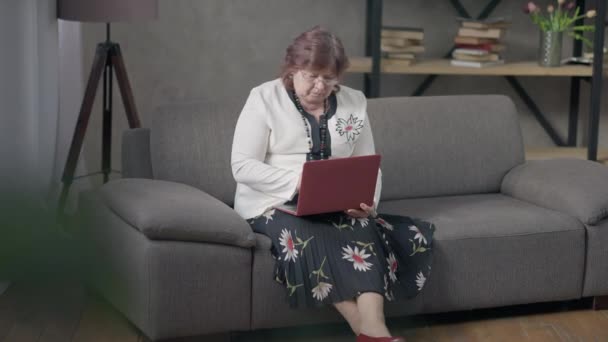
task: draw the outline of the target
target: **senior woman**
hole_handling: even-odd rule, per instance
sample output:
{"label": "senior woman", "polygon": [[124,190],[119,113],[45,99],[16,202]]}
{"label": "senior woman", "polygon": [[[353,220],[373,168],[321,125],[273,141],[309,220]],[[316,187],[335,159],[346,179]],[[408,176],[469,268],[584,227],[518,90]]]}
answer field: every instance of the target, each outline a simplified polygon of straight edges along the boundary
{"label": "senior woman", "polygon": [[421,291],[431,271],[431,246],[434,229],[433,224],[413,218],[391,215],[377,215],[375,209],[380,198],[381,171],[378,176],[373,208],[366,205],[335,213],[298,217],[273,209],[277,205],[297,200],[301,170],[305,162],[312,160],[375,154],[375,148],[364,95],[358,91],[338,83],[349,64],[341,41],[325,29],[315,27],[298,36],[287,49],[280,77],[256,87],[251,91],[237,122],[231,156],[232,171],[237,184],[234,209],[249,222],[255,232],[266,235],[272,240],[272,253],[276,260],[274,278],[285,286],[289,303],[294,308],[333,305],[346,319],[359,341],[404,341],[399,337],[392,337],[385,324],[383,309],[384,301],[412,298]]}

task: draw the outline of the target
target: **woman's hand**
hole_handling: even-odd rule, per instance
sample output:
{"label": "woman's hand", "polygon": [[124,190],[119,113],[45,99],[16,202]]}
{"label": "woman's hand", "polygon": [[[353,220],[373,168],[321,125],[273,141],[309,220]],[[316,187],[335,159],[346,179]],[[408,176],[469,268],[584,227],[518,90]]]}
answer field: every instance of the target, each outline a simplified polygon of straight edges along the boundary
{"label": "woman's hand", "polygon": [[345,213],[352,217],[357,218],[366,218],[370,216],[374,218],[378,215],[377,214],[374,208],[374,203],[372,203],[372,206],[368,206],[364,203],[361,203],[360,206],[361,209],[351,209],[345,210]]}

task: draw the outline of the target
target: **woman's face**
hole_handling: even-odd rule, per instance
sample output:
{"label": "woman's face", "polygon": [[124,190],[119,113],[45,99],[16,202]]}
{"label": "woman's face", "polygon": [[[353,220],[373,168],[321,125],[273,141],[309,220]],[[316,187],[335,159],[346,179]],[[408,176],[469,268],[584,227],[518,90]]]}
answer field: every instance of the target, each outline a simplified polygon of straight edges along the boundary
{"label": "woman's face", "polygon": [[331,94],[338,82],[337,76],[329,71],[298,70],[293,76],[293,83],[295,92],[301,102],[308,104],[320,104]]}

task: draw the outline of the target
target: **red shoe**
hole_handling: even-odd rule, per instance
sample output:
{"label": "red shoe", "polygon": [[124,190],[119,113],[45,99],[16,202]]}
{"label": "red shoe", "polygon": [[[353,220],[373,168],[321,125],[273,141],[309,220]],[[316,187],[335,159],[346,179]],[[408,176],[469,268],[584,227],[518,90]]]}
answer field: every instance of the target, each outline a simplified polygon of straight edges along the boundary
{"label": "red shoe", "polygon": [[371,337],[363,334],[359,334],[356,339],[356,342],[406,342],[404,337]]}

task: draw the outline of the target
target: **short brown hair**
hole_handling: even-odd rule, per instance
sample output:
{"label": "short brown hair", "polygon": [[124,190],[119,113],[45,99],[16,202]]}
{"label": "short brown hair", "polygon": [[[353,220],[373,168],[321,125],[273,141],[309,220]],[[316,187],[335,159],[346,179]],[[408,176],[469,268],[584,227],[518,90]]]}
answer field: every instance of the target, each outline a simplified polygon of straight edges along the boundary
{"label": "short brown hair", "polygon": [[319,26],[316,26],[311,29],[300,34],[286,50],[284,62],[281,68],[280,76],[284,85],[288,89],[293,90],[293,80],[291,77],[295,71],[308,68],[319,71],[324,70],[329,70],[337,76],[335,77],[341,77],[344,72],[349,66],[349,62],[342,44],[341,40],[325,29]]}

